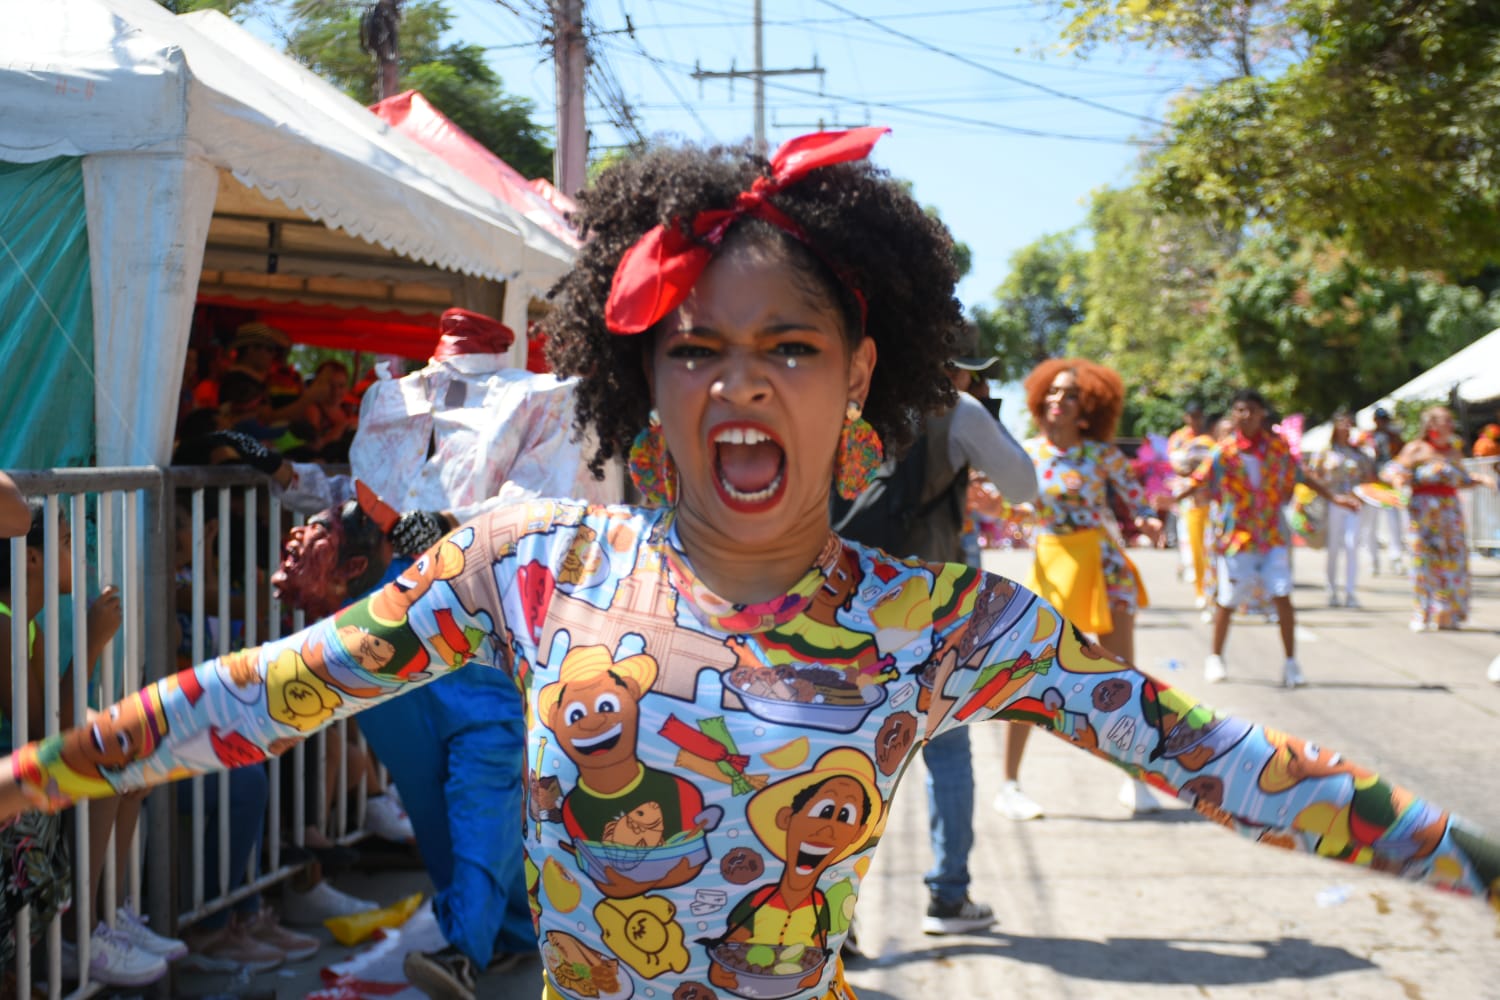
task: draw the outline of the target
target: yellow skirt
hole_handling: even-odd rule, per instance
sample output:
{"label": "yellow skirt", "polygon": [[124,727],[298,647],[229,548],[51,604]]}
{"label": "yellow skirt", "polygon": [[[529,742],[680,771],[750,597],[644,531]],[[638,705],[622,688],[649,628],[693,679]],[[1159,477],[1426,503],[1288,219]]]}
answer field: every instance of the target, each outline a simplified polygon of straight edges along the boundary
{"label": "yellow skirt", "polygon": [[[1101,636],[1113,632],[1113,620],[1103,558],[1104,546],[1113,543],[1104,531],[1096,528],[1061,535],[1047,533],[1036,536],[1034,563],[1025,585],[1063,613],[1064,617],[1082,630]],[[1126,570],[1135,579],[1138,607],[1148,606],[1147,593],[1137,567],[1122,550],[1121,555]]]}

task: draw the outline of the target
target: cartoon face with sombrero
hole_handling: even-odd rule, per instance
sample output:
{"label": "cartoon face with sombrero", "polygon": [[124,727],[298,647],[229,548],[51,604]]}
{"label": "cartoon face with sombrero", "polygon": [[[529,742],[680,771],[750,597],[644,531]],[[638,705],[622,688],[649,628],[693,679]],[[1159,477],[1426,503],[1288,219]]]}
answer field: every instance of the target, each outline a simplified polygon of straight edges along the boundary
{"label": "cartoon face with sombrero", "polygon": [[[556,735],[559,746],[578,769],[578,781],[562,798],[562,820],[578,851],[607,843],[649,848],[715,827],[718,819],[696,787],[679,776],[647,766],[637,756],[639,704],[658,674],[657,661],[647,653],[614,657],[607,647],[595,645],[570,649],[559,666],[559,679],[539,689],[536,704],[537,719]],[[696,876],[709,856],[706,851],[680,858],[666,871],[655,871],[638,856],[633,867],[603,863],[598,872],[585,868],[600,890],[612,898],[630,898],[651,889],[680,885]],[[638,827],[648,832],[631,836]]]}

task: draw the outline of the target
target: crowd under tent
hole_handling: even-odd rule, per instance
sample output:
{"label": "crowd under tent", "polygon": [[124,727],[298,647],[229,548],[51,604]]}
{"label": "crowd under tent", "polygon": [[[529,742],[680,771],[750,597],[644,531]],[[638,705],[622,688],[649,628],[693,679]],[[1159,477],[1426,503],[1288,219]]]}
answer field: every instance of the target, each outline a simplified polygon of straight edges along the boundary
{"label": "crowd under tent", "polygon": [[[13,432],[0,447],[0,467],[165,464],[169,457],[180,377],[195,303],[235,304],[308,316],[308,327],[330,330],[341,317],[350,335],[363,330],[361,349],[418,355],[403,337],[435,326],[437,313],[453,304],[499,316],[519,333],[525,331],[527,303],[569,268],[576,248],[293,61],[215,11],[175,16],[150,0],[51,0],[16,8],[0,41],[0,246],[0,311],[8,320],[0,335],[0,388]],[[514,362],[524,364],[524,338],[518,337]]]}

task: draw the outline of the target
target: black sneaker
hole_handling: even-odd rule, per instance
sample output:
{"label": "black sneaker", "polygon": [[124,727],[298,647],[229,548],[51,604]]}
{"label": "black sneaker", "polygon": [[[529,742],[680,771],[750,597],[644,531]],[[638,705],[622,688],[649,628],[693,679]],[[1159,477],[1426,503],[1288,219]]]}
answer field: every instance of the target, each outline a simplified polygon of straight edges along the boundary
{"label": "black sneaker", "polygon": [[474,963],[456,947],[450,946],[439,951],[431,952],[410,952],[404,959],[403,970],[410,984],[435,1000],[476,1000],[477,974]]}
{"label": "black sneaker", "polygon": [[995,923],[994,911],[988,905],[974,902],[966,897],[961,900],[949,903],[943,903],[934,898],[930,900],[922,925],[923,933],[931,935],[955,934],[985,929]]}

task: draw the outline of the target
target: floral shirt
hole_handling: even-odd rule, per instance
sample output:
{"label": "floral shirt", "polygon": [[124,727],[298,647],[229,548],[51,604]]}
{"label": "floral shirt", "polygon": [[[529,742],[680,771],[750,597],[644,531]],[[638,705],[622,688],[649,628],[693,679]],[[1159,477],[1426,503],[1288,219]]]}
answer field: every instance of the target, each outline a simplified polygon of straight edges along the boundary
{"label": "floral shirt", "polygon": [[678,545],[670,512],[538,501],[495,509],[447,536],[395,581],[348,609],[290,637],[222,657],[157,682],[79,730],[18,750],[11,769],[33,801],[45,807],[265,758],[343,716],[471,662],[508,671],[524,693],[528,734],[526,811],[519,820],[549,997],[847,997],[838,955],[900,778],[925,739],[959,725],[995,717],[1032,723],[1123,768],[1252,839],[1321,854],[1477,895],[1500,885],[1500,848],[1433,806],[1322,748],[1224,715],[1110,657],[1017,583],[963,566],[901,561],[830,535],[815,565],[784,596],[742,606],[718,598],[698,579]]}
{"label": "floral shirt", "polygon": [[1312,470],[1333,493],[1347,494],[1360,484],[1372,481],[1375,477],[1375,463],[1366,453],[1350,444],[1334,444],[1317,454],[1312,464]]}
{"label": "floral shirt", "polygon": [[1206,483],[1213,500],[1217,501],[1214,518],[1217,551],[1226,555],[1248,552],[1262,552],[1289,544],[1280,510],[1291,498],[1296,476],[1295,462],[1285,441],[1276,434],[1265,432],[1254,443],[1236,435],[1218,444],[1191,477],[1195,482]]}
{"label": "floral shirt", "polygon": [[1147,516],[1153,514],[1145,505],[1145,493],[1123,454],[1113,445],[1086,439],[1070,449],[1060,450],[1043,437],[1033,437],[1022,445],[1036,466],[1038,483],[1037,528],[1044,533],[1065,534],[1092,528],[1111,528],[1113,516],[1108,500],[1108,487],[1112,486],[1138,515]]}

